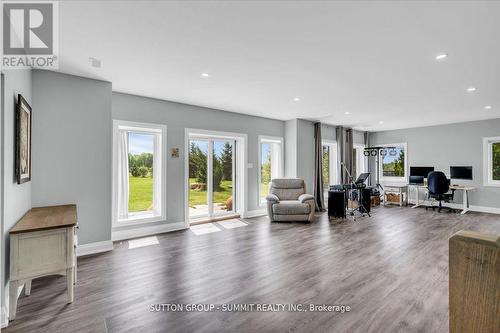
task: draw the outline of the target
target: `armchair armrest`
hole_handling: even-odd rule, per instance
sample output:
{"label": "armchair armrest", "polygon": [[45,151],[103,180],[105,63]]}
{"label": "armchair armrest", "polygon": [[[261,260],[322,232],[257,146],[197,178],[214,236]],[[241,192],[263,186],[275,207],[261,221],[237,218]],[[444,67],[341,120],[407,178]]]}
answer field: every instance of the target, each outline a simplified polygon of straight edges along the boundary
{"label": "armchair armrest", "polygon": [[303,194],[299,196],[298,200],[302,203],[303,203],[310,200],[314,200],[314,196],[310,194]]}
{"label": "armchair armrest", "polygon": [[266,197],[266,201],[270,202],[279,203],[279,199],[276,195],[272,194],[268,194]]}

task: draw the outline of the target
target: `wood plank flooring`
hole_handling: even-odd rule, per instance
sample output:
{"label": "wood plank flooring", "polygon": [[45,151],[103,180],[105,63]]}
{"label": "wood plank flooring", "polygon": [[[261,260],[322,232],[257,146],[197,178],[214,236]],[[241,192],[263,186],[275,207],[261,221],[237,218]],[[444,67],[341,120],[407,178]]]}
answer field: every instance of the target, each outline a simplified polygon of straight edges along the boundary
{"label": "wood plank flooring", "polygon": [[[20,296],[17,317],[4,332],[272,332],[448,332],[448,237],[462,229],[500,234],[500,215],[474,213],[461,215],[390,206],[374,209],[372,217],[341,223],[329,222],[325,214],[319,214],[315,223],[269,223],[266,218],[247,219],[248,226],[197,236],[188,230],[158,236],[160,244],[128,250],[125,242],[115,244],[115,251],[79,259],[78,276],[74,304],[66,304],[65,280],[61,277],[48,277],[33,281],[31,296]],[[349,313],[308,312],[149,312],[149,305],[155,303],[292,303],[343,304],[352,307]]]}

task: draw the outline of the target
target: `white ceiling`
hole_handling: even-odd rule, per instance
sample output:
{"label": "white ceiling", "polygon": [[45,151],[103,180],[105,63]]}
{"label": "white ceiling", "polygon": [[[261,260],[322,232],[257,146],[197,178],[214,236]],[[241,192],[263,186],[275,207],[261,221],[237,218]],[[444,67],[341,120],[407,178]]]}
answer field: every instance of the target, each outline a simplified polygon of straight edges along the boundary
{"label": "white ceiling", "polygon": [[[296,118],[312,119],[372,131],[495,118],[500,118],[500,2],[494,1],[322,2],[303,1],[243,2],[219,2],[199,1],[189,2],[129,1],[117,2],[60,2],[60,72],[112,81],[113,90],[231,111],[285,120]],[[90,66],[88,57],[100,59],[103,65],[99,70]],[[448,52],[449,58],[436,62],[435,55]],[[464,91],[471,86],[478,87],[474,94]],[[485,105],[492,105],[492,110],[484,110]]]}

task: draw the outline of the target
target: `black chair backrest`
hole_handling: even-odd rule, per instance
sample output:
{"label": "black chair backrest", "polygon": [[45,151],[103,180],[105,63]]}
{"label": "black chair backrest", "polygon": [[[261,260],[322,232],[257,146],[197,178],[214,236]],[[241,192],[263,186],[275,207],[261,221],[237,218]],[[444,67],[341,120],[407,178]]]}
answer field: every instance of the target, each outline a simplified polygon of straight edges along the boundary
{"label": "black chair backrest", "polygon": [[433,171],[428,174],[428,189],[431,194],[438,195],[444,194],[448,192],[449,190],[449,184],[448,180],[443,172],[439,171]]}

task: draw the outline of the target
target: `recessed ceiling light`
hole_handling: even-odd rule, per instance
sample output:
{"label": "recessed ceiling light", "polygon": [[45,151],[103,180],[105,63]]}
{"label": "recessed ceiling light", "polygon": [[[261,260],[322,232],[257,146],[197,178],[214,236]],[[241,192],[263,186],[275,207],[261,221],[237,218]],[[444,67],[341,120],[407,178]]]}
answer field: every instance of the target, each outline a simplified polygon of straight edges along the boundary
{"label": "recessed ceiling light", "polygon": [[467,87],[467,92],[473,92],[477,90],[475,87],[469,87],[468,89]]}
{"label": "recessed ceiling light", "polygon": [[483,108],[487,110],[488,110],[492,109],[492,106],[490,105],[488,105]]}
{"label": "recessed ceiling light", "polygon": [[346,110],[345,115],[349,115],[351,113],[347,111]]}
{"label": "recessed ceiling light", "polygon": [[300,98],[296,97],[293,99],[295,102],[299,102],[300,100]]}
{"label": "recessed ceiling light", "polygon": [[202,73],[201,76],[204,77],[209,77],[209,74],[207,73]]}
{"label": "recessed ceiling light", "polygon": [[102,64],[101,60],[97,59],[98,58],[89,57],[89,62],[91,66],[97,68],[101,68]]}
{"label": "recessed ceiling light", "polygon": [[436,60],[441,60],[447,58],[448,54],[444,53],[442,54],[440,54],[436,56]]}
{"label": "recessed ceiling light", "polygon": [[384,124],[384,121],[381,120],[380,122],[379,120],[379,124]]}

